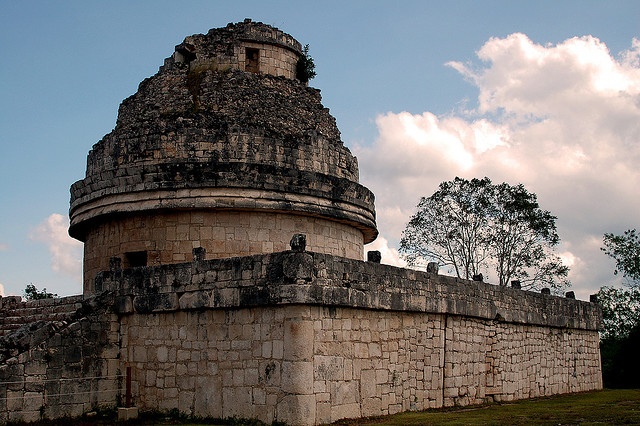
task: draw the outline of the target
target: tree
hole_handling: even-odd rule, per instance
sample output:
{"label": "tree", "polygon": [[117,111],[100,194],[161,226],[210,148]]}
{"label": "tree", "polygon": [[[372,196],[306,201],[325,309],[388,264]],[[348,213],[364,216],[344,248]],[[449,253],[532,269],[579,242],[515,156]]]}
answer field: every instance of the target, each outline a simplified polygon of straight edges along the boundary
{"label": "tree", "polygon": [[305,84],[316,76],[315,68],[315,64],[313,58],[309,54],[309,46],[308,44],[304,46],[302,53],[298,59],[296,66],[296,77]]}
{"label": "tree", "polygon": [[34,284],[30,284],[25,287],[24,294],[26,300],[37,300],[50,298],[57,297],[57,294],[47,292],[45,287],[41,291],[36,288]]}
{"label": "tree", "polygon": [[601,288],[597,294],[597,300],[602,308],[603,320],[600,345],[604,385],[609,388],[632,387],[640,387],[640,368],[635,357],[640,349],[640,289],[636,288],[626,289],[605,286]]}
{"label": "tree", "polygon": [[570,284],[566,278],[569,271],[552,249],[560,242],[555,223],[556,217],[539,207],[536,195],[527,191],[523,185],[512,186],[506,183],[494,185],[489,178],[467,180],[457,177],[453,181],[443,182],[432,196],[421,198],[416,212],[411,218],[404,231],[400,244],[400,251],[410,266],[422,266],[431,261],[436,261],[441,265],[447,267],[459,277],[468,279],[493,266],[499,285],[505,286],[512,280],[519,280],[524,289],[537,289],[548,286],[558,293]]}
{"label": "tree", "polygon": [[484,221],[485,213],[489,208],[490,202],[489,187],[492,183],[488,178],[468,180],[457,178],[453,181],[441,183],[438,190],[428,198],[422,197],[417,206],[417,213],[412,216],[404,231],[400,244],[400,251],[410,266],[423,266],[433,260],[453,270],[458,277],[470,279],[484,268],[488,254],[486,248],[489,237]]}
{"label": "tree", "polygon": [[603,238],[604,247],[600,249],[616,261],[615,275],[621,273],[630,289],[625,289],[610,287],[602,287],[597,294],[599,303],[603,312],[603,320],[600,345],[603,375],[603,380],[606,387],[640,387],[640,368],[635,357],[640,349],[640,237],[635,229],[629,229],[621,235],[610,233],[605,234]]}
{"label": "tree", "polygon": [[598,303],[601,307],[603,312],[603,321],[601,335],[602,339],[615,338],[624,338],[628,337],[631,331],[636,325],[640,324],[640,289],[624,289],[604,286],[598,291],[597,296]]}
{"label": "tree", "polygon": [[635,229],[629,229],[621,235],[615,235],[611,233],[605,234],[603,238],[604,247],[600,249],[616,261],[616,267],[613,274],[622,273],[623,277],[627,280],[627,284],[631,286],[640,286],[640,236]]}

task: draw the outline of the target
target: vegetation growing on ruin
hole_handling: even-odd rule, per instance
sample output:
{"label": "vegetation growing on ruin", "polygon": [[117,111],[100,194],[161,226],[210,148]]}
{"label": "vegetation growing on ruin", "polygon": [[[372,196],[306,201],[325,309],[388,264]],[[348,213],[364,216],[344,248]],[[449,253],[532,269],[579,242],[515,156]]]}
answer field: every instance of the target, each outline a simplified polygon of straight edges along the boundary
{"label": "vegetation growing on ruin", "polygon": [[312,79],[316,76],[315,68],[315,64],[313,59],[309,53],[309,46],[308,44],[304,46],[302,53],[299,58],[296,65],[296,77],[301,81],[305,83]]}
{"label": "vegetation growing on ruin", "polygon": [[26,300],[35,300],[46,299],[51,298],[59,296],[54,293],[47,292],[46,288],[41,289],[43,290],[38,290],[35,285],[31,284],[26,286],[24,292],[24,296]]}

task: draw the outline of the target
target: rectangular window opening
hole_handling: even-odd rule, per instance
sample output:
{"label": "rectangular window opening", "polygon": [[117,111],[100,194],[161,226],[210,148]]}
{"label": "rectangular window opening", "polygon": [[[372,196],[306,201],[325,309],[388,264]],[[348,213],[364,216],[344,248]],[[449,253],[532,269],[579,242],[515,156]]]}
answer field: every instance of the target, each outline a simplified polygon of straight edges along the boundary
{"label": "rectangular window opening", "polygon": [[137,251],[133,252],[128,252],[124,253],[124,268],[129,268],[143,266],[147,266],[147,251]]}
{"label": "rectangular window opening", "polygon": [[259,73],[260,69],[259,68],[260,58],[259,49],[253,48],[246,48],[245,55],[245,71],[255,73]]}

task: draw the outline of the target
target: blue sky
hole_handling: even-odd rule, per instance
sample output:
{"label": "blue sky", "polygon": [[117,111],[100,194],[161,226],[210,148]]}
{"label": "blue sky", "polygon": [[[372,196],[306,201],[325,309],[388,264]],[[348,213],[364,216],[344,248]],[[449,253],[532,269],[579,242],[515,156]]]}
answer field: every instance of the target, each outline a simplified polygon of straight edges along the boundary
{"label": "blue sky", "polygon": [[[269,1],[40,1],[20,0],[0,3],[0,41],[4,47],[0,77],[0,279],[6,294],[20,294],[29,282],[62,295],[81,293],[77,270],[81,248],[60,240],[61,219],[67,216],[70,184],[83,177],[87,152],[114,126],[119,102],[135,92],[140,81],[156,73],[163,61],[186,36],[248,18],[274,25],[309,46],[319,74],[310,84],[322,90],[323,102],[336,118],[344,141],[360,159],[361,181],[376,193],[381,238],[379,245],[391,260],[401,231],[420,195],[430,195],[440,182],[464,174],[524,184],[538,195],[542,206],[557,215],[563,253],[574,266],[573,287],[582,299],[612,278],[613,265],[597,249],[602,233],[640,227],[636,186],[640,178],[626,162],[639,157],[638,144],[637,110],[632,103],[606,104],[612,95],[568,88],[567,81],[577,81],[594,67],[611,70],[612,65],[594,53],[604,46],[619,74],[602,74],[602,79],[614,81],[620,73],[625,83],[616,90],[640,106],[638,65],[621,53],[634,48],[633,40],[640,37],[640,2],[636,1],[388,1]],[[603,146],[572,141],[571,134],[580,134],[579,121],[563,113],[583,105],[591,122],[623,123],[609,128],[604,123],[592,131],[603,138]],[[461,137],[460,146],[431,143],[441,135],[462,135],[482,128],[487,141],[503,134],[506,148],[475,140],[473,150]],[[515,70],[532,70],[526,91],[509,91]],[[521,115],[549,122],[549,126],[523,127],[507,118]],[[564,75],[542,65],[555,59],[574,75]],[[574,37],[592,36],[600,42],[564,43]],[[595,58],[589,67],[580,67],[579,50],[583,58]],[[550,87],[565,87],[553,96],[531,96],[548,93]],[[483,93],[492,99],[483,106],[478,97]],[[512,173],[500,166],[518,163]],[[410,165],[420,155],[421,167]],[[410,176],[397,171],[416,170]]]}

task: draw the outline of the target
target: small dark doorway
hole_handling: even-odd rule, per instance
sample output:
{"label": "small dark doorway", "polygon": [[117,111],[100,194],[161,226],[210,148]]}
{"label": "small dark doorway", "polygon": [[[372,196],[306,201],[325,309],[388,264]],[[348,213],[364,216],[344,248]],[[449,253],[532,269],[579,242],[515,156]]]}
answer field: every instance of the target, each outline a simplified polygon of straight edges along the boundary
{"label": "small dark doorway", "polygon": [[260,60],[259,53],[259,49],[251,48],[246,48],[245,57],[245,71],[255,73],[259,73],[259,66]]}

